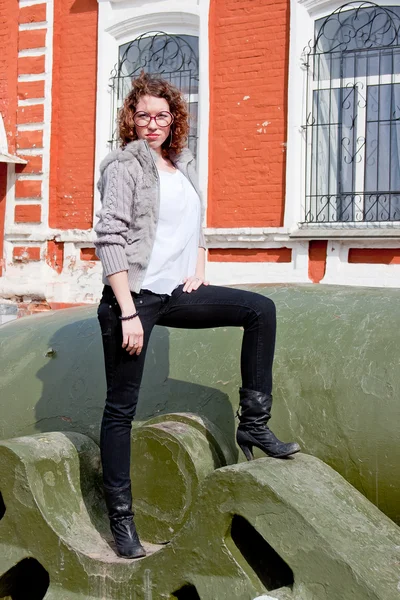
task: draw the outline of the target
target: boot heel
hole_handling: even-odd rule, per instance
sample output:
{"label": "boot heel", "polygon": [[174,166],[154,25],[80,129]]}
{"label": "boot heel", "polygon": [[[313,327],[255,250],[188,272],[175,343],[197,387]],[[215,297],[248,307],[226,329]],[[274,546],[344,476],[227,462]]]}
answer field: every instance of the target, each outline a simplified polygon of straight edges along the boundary
{"label": "boot heel", "polygon": [[268,427],[268,422],[271,416],[272,396],[260,392],[245,388],[240,388],[240,399],[239,406],[240,410],[239,419],[240,423],[237,431],[236,440],[248,460],[255,459],[252,453],[253,445],[261,450],[268,456],[276,458],[284,458],[300,451],[300,447],[296,442],[286,443],[279,440]]}
{"label": "boot heel", "polygon": [[240,447],[243,452],[245,456],[248,461],[254,460],[254,456],[252,450],[253,446],[250,444],[248,445],[240,445]]}

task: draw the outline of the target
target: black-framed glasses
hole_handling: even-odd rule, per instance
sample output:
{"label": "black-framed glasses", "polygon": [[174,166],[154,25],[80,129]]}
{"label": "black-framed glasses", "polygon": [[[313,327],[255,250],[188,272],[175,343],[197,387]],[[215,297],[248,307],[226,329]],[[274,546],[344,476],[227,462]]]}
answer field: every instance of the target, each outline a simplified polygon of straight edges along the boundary
{"label": "black-framed glasses", "polygon": [[143,111],[139,111],[134,114],[133,119],[136,126],[141,127],[147,127],[153,118],[158,127],[166,127],[171,125],[174,119],[173,115],[167,111],[163,111],[152,117],[149,113]]}

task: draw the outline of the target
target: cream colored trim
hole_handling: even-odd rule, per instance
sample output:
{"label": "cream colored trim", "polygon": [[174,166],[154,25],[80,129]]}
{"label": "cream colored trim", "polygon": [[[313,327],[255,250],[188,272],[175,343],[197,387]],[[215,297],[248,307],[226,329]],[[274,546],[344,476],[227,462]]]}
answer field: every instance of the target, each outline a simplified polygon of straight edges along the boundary
{"label": "cream colored trim", "polygon": [[[147,31],[160,30],[166,30],[172,27],[175,34],[198,35],[199,27],[199,19],[198,15],[187,13],[183,11],[170,11],[156,13],[156,18],[152,13],[136,17],[134,16],[123,21],[115,24],[104,30],[118,40],[129,35],[133,39]],[[158,24],[155,28],[155,20]]]}
{"label": "cream colored trim", "polygon": [[[338,240],[356,240],[358,239],[374,241],[385,240],[400,240],[400,227],[396,226],[377,225],[377,226],[368,228],[367,226],[349,228],[341,227],[336,227],[333,222],[330,227],[309,227],[292,231],[289,236],[291,240],[315,240],[319,239]],[[374,243],[374,248],[378,246]]]}
{"label": "cream colored trim", "polygon": [[281,244],[290,240],[289,231],[285,228],[258,228],[247,227],[243,228],[205,228],[204,232],[208,248],[254,248],[273,247],[277,244]]}
{"label": "cream colored trim", "polygon": [[[140,0],[125,0],[117,3],[106,0],[99,0],[98,43],[97,111],[96,116],[96,151],[94,181],[97,184],[99,164],[108,151],[109,130],[111,106],[111,97],[109,85],[110,74],[118,60],[118,47],[134,39],[147,31],[161,30],[171,34],[199,36],[200,71],[199,116],[199,126],[200,134],[198,150],[198,166],[201,191],[206,202],[208,170],[209,77],[208,68],[208,18],[209,0],[149,0],[145,4]],[[94,215],[99,208],[99,195],[95,185],[94,204]]]}

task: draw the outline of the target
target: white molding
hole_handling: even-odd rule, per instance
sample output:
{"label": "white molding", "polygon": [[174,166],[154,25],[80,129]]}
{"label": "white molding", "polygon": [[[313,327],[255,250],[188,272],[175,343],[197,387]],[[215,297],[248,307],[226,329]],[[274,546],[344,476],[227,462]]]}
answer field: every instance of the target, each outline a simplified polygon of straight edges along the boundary
{"label": "white molding", "polygon": [[30,106],[43,105],[44,103],[44,97],[40,98],[36,98],[22,99],[18,99],[18,106],[23,107]]}
{"label": "white molding", "polygon": [[46,77],[46,75],[42,73],[43,74],[27,74],[19,75],[18,78],[18,82],[30,82],[45,81]]}
{"label": "white molding", "polygon": [[[327,16],[346,3],[341,0],[296,0],[298,4],[304,7],[313,18],[318,18],[321,16]],[[399,6],[399,0],[385,0],[381,1],[371,0],[371,2],[375,2],[381,6]],[[362,4],[364,0],[349,0],[349,11],[352,7],[352,5]]]}
{"label": "white molding", "polygon": [[87,230],[69,229],[71,230],[60,230],[54,233],[54,237],[55,241],[83,244],[94,244],[95,238],[96,240],[96,235],[93,229]]}
{"label": "white molding", "polygon": [[[8,164],[7,169],[7,179],[6,202],[5,210],[4,231],[4,237],[5,241],[9,230],[14,224],[15,196],[15,183],[16,179],[15,166],[14,164]],[[3,257],[0,257],[4,259],[6,256],[6,245],[4,244],[4,251]],[[4,277],[4,270],[3,275]]]}
{"label": "white molding", "polygon": [[206,224],[208,197],[209,154],[209,126],[210,104],[209,57],[209,16],[210,0],[202,0],[199,4],[199,74],[199,104],[198,123],[200,135],[198,141],[198,159],[197,163],[199,182],[201,192],[205,208],[204,220],[203,225]]}
{"label": "white molding", "polygon": [[54,27],[54,0],[47,1],[46,17],[48,25],[46,35],[45,77],[44,104],[43,150],[42,169],[43,174],[42,193],[42,227],[47,227],[49,219],[50,181],[50,157],[52,124],[52,107],[53,59]]}
{"label": "white molding", "polygon": [[246,227],[242,228],[206,228],[204,230],[207,246],[210,248],[270,248],[278,247],[291,242],[288,230],[284,227],[280,228],[259,228]]}
{"label": "white molding", "polygon": [[40,4],[42,4],[46,3],[50,0],[19,0],[19,8],[23,8]]}
{"label": "white molding", "polygon": [[[104,30],[118,40],[125,39],[128,37],[134,38],[148,31],[165,31],[169,33],[192,35],[198,35],[199,27],[199,16],[180,10],[166,12],[158,12],[148,13],[138,16],[133,16],[125,20],[112,25]],[[159,24],[155,30],[155,15]]]}
{"label": "white molding", "polygon": [[96,236],[93,229],[87,230],[77,230],[79,229],[64,230],[45,228],[33,231],[26,231],[21,224],[18,224],[9,229],[5,237],[8,241],[15,243],[22,242],[20,243],[33,242],[41,243],[53,238],[55,242],[61,242],[72,243],[84,245],[84,247],[93,245]]}
{"label": "white molding", "polygon": [[8,154],[8,146],[7,137],[6,133],[2,114],[0,113],[0,152]]}
{"label": "white molding", "polygon": [[19,25],[19,31],[25,31],[43,29],[47,27],[48,25],[48,21],[44,21],[40,22],[24,23]]}
{"label": "white molding", "polygon": [[19,173],[16,175],[16,179],[22,181],[20,180],[27,181],[42,181],[43,179],[43,174],[39,173]]}
{"label": "white molding", "polygon": [[364,227],[357,227],[351,228],[337,227],[311,228],[299,229],[290,233],[290,239],[294,240],[313,240],[324,239],[347,240],[358,240],[360,239],[373,241],[375,248],[377,240],[389,239],[400,240],[400,226],[395,226],[370,228]]}
{"label": "white molding", "polygon": [[[306,152],[303,127],[306,117],[305,113],[306,85],[306,71],[302,65],[302,55],[304,50],[314,38],[314,24],[317,19],[327,16],[343,5],[343,0],[290,0],[290,29],[289,52],[287,129],[288,133],[286,161],[286,184],[284,226],[291,230],[294,238],[322,239],[321,232],[316,233],[307,227],[310,233],[307,237],[306,229],[299,224],[304,220],[305,208],[305,200]],[[398,6],[400,0],[382,0],[378,3],[383,6]],[[325,237],[331,237],[330,231],[335,229],[329,225],[324,232]],[[354,0],[354,4],[361,3],[361,0]],[[364,224],[365,229],[369,231],[368,227]],[[332,237],[339,236],[332,233]],[[369,235],[366,231],[365,238]],[[341,228],[345,224],[340,223]],[[375,238],[373,233],[371,239]]]}
{"label": "white molding", "polygon": [[326,9],[328,14],[335,10],[343,4],[343,2],[331,0],[297,0],[299,4],[305,7],[310,14],[314,12],[324,10]]}
{"label": "white molding", "polygon": [[17,126],[17,130],[21,132],[24,131],[43,131],[45,126],[43,120],[42,122],[34,123],[18,124]]}
{"label": "white molding", "polygon": [[134,0],[124,0],[124,2],[113,3],[108,0],[99,1],[98,30],[98,60],[97,79],[96,136],[94,182],[94,216],[100,204],[96,183],[97,183],[100,163],[108,151],[109,127],[111,115],[111,98],[109,84],[110,75],[118,59],[118,50],[119,46],[134,39],[147,31],[164,31],[169,34],[199,35],[200,75],[199,124],[198,163],[200,186],[203,196],[206,200],[208,172],[209,81],[208,58],[208,22],[209,0],[149,0],[145,3]]}
{"label": "white molding", "polygon": [[21,153],[22,154],[28,156],[43,156],[43,148],[39,147],[41,148],[28,148],[24,149],[22,148],[17,151]]}
{"label": "white molding", "polygon": [[[35,205],[37,204],[42,205],[42,201],[41,197],[25,197],[21,198],[17,197],[15,200],[15,204],[18,205]],[[28,226],[32,227],[32,224],[28,222],[29,223],[20,223],[20,226],[23,227]],[[38,223],[36,226],[40,226]]]}
{"label": "white molding", "polygon": [[41,244],[46,242],[50,239],[48,233],[46,230],[37,231],[33,232],[29,230],[22,229],[23,225],[21,224],[16,226],[10,231],[5,235],[4,239],[8,242],[14,245],[34,244]]}
{"label": "white molding", "polygon": [[[286,228],[249,228],[207,228],[204,230],[207,246],[211,248],[229,248],[240,247],[244,248],[265,247],[278,247],[288,243],[291,248],[296,242],[302,244],[304,240],[291,240]],[[59,242],[63,242],[83,244],[93,244],[96,238],[95,229],[84,230],[76,229],[62,230],[49,228],[45,230],[46,238],[41,237],[43,232],[42,231],[39,238],[37,232],[31,232],[29,239],[40,241],[44,239],[52,238]],[[24,229],[21,232],[20,225],[7,229],[7,239],[18,239],[18,236],[22,234],[25,240],[26,233]]]}
{"label": "white molding", "polygon": [[31,48],[18,51],[18,58],[29,57],[36,57],[45,55],[47,49],[44,47],[39,47],[35,48]]}
{"label": "white molding", "polygon": [[284,222],[284,226],[291,229],[296,228],[301,221],[304,210],[305,191],[305,146],[302,127],[304,119],[305,105],[305,72],[301,65],[301,57],[304,49],[313,35],[313,20],[304,7],[299,4],[298,0],[291,0],[290,22],[289,59],[288,84],[287,144],[286,151],[286,184]]}

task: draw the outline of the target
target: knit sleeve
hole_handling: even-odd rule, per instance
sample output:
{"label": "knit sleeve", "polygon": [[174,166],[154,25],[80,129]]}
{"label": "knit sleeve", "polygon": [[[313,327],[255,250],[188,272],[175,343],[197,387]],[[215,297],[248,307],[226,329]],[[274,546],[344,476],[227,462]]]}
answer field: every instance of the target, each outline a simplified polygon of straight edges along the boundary
{"label": "knit sleeve", "polygon": [[106,167],[102,173],[99,184],[102,206],[97,215],[99,219],[94,229],[98,238],[95,241],[96,253],[100,260],[106,277],[115,273],[128,270],[129,266],[125,252],[125,248],[131,219],[131,209],[133,201],[133,180],[122,162],[115,160]]}

